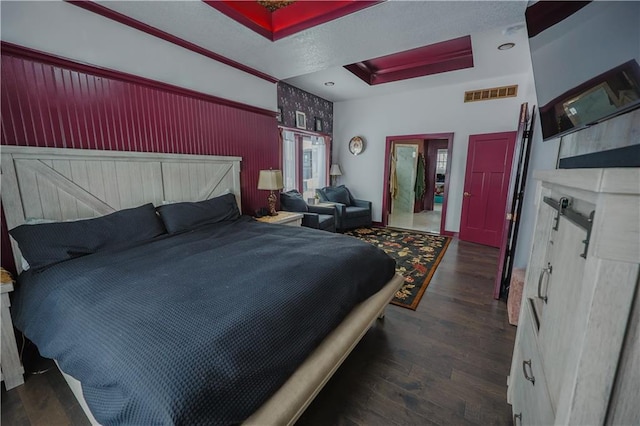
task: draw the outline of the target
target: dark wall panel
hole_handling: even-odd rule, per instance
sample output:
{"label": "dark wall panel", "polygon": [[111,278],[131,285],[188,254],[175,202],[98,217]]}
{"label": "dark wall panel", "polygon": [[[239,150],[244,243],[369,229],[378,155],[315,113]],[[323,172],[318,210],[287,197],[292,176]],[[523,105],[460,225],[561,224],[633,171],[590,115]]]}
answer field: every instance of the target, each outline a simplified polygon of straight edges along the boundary
{"label": "dark wall panel", "polygon": [[248,213],[266,204],[267,193],[256,189],[259,169],[279,168],[277,120],[269,114],[221,104],[202,96],[190,96],[185,93],[151,85],[142,79],[137,83],[128,75],[124,78],[103,76],[100,69],[88,73],[86,65],[75,67],[73,61],[63,66],[33,59],[3,52],[1,74],[1,127],[0,142],[5,145],[171,153],[242,156],[241,181],[243,210]]}
{"label": "dark wall panel", "polygon": [[296,121],[295,114],[297,110],[306,113],[306,130],[315,131],[314,124],[314,120],[316,117],[321,119],[323,123],[322,133],[332,135],[333,131],[333,103],[329,101],[285,83],[279,81],[277,90],[278,94],[278,105],[282,110],[282,120],[281,124],[287,127],[296,128]]}

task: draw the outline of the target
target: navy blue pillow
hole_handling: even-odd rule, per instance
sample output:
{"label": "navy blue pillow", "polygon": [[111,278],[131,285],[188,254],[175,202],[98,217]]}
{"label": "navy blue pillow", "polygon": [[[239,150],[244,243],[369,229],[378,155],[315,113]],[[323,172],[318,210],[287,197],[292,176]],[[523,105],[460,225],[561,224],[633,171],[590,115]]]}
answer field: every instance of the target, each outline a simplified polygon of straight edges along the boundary
{"label": "navy blue pillow", "polygon": [[350,205],[355,205],[355,199],[349,190],[345,185],[341,185],[338,187],[344,188],[348,195],[350,201]]}
{"label": "navy blue pillow", "polygon": [[287,211],[296,212],[308,212],[308,205],[304,200],[301,194],[296,190],[291,190],[280,194],[280,201],[282,209]]}
{"label": "navy blue pillow", "polygon": [[159,206],[157,210],[169,234],[173,234],[190,230],[205,225],[212,224],[223,221],[232,221],[241,217],[234,194],[226,194],[224,195],[200,202],[183,202]]}
{"label": "navy blue pillow", "polygon": [[328,187],[324,189],[327,199],[332,202],[341,203],[347,206],[351,206],[351,200],[349,195],[349,191],[343,186],[336,187]]}
{"label": "navy blue pillow", "polygon": [[119,247],[125,247],[141,241],[145,241],[166,233],[164,226],[156,214],[154,206],[150,203],[139,207],[122,210],[97,218],[76,221],[48,223],[33,225],[21,225],[9,231],[12,237],[17,241],[23,256],[32,268],[36,269],[62,261],[94,253],[102,250]]}

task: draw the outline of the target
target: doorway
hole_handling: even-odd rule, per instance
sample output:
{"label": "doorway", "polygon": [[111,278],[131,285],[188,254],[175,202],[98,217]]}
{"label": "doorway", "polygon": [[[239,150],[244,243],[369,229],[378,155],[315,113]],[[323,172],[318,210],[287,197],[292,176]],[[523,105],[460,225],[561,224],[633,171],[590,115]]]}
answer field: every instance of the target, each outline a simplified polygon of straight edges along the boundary
{"label": "doorway", "polygon": [[430,134],[397,136],[387,137],[385,161],[385,187],[383,191],[383,225],[393,227],[445,235],[446,209],[453,134]]}
{"label": "doorway", "polygon": [[418,159],[418,144],[395,144],[393,156],[396,173],[396,184],[393,191],[391,212],[394,217],[404,215],[402,216],[412,215],[414,211],[415,195],[415,187]]}

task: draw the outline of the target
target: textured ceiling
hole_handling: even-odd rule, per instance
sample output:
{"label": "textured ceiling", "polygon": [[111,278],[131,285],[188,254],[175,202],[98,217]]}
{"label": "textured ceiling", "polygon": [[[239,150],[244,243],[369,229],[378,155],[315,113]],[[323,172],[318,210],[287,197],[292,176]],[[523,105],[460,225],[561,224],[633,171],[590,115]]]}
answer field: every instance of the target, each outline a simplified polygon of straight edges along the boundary
{"label": "textured ceiling", "polygon": [[[370,86],[342,67],[335,67],[301,76],[293,77],[285,81],[290,84],[303,89],[334,102],[376,96],[383,96],[405,91],[416,90],[432,87],[457,84],[470,81],[479,82],[502,76],[521,74],[529,72],[531,68],[531,63],[527,33],[523,28],[509,35],[502,34],[507,27],[501,27],[496,29],[471,34],[474,60],[474,67],[470,68],[405,80]],[[498,44],[512,42],[517,45],[509,50],[502,51],[497,49]],[[333,81],[335,85],[328,87],[323,84],[328,81]],[[479,89],[485,86],[479,86],[470,89]]]}
{"label": "textured ceiling", "polygon": [[[475,67],[485,67],[477,78],[488,78],[500,74],[526,72],[525,65],[509,64],[495,58],[513,58],[523,43],[497,57],[497,44],[517,38],[518,34],[506,37],[501,31],[507,27],[523,21],[527,3],[523,1],[398,1],[390,0],[355,13],[273,42],[252,31],[200,1],[176,1],[158,2],[136,1],[107,1],[100,4],[277,78],[286,80],[292,84],[331,100],[340,100],[351,97],[365,97],[385,92],[384,86],[394,85],[395,90],[411,90],[412,85],[441,84],[442,76],[458,74],[461,78],[468,78],[467,70],[458,71],[372,87],[361,87],[368,86],[355,77],[344,76],[344,65],[471,34],[473,46]],[[488,50],[492,60],[485,61],[478,57]],[[337,83],[329,89],[321,83],[331,80]],[[490,44],[492,49],[485,49],[484,44]],[[487,41],[487,33],[494,39]]]}

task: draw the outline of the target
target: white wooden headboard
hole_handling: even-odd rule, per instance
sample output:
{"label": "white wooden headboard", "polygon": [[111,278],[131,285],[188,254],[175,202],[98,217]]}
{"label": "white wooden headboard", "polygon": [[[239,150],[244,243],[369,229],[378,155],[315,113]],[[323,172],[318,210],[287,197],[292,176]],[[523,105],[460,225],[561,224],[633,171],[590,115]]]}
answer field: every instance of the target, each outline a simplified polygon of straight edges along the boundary
{"label": "white wooden headboard", "polygon": [[[0,146],[2,182],[1,195],[8,228],[12,229],[30,218],[62,220],[94,217],[111,213],[117,210],[139,206],[150,202],[157,206],[164,201],[200,201],[228,192],[232,192],[241,208],[240,175],[240,157],[147,153],[132,152]],[[11,240],[16,266],[20,272],[20,254],[17,244]]]}

